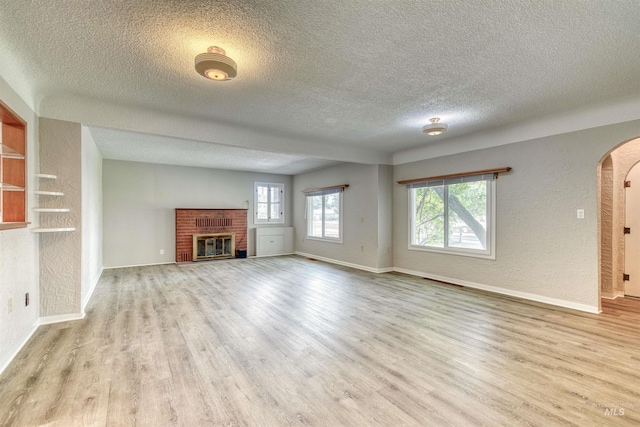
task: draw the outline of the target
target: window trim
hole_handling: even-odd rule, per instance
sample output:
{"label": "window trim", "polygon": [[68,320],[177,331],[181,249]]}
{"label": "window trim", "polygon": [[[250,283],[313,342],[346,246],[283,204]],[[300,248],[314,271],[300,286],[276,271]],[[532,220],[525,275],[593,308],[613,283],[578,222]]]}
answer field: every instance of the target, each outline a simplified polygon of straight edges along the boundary
{"label": "window trim", "polygon": [[[306,228],[306,238],[309,240],[319,241],[342,244],[344,237],[343,232],[344,216],[343,212],[344,206],[344,200],[343,196],[344,192],[344,187],[335,187],[341,189],[335,190],[330,187],[326,190],[317,190],[305,192],[305,206]],[[322,227],[324,235],[325,226],[324,211],[324,197],[331,194],[334,194],[339,193],[339,213],[338,217],[339,223],[339,238],[328,237],[324,236],[320,237],[316,236],[311,236],[309,233],[311,222],[310,213],[311,205],[309,202],[309,197],[315,197],[319,196],[323,197]]]}
{"label": "window trim", "polygon": [[[285,183],[263,182],[254,182],[254,208],[253,223],[257,225],[260,224],[285,224]],[[281,214],[279,219],[273,221],[270,217],[266,219],[258,219],[258,187],[268,187],[267,194],[268,200],[267,202],[269,211],[268,214],[270,214],[271,206],[271,194],[270,189],[273,187],[278,187],[281,191],[281,198],[280,205]]]}
{"label": "window trim", "polygon": [[[496,252],[495,248],[496,240],[496,179],[492,180],[484,180],[489,182],[487,197],[489,199],[487,205],[487,217],[489,220],[486,225],[488,242],[487,249],[481,250],[446,246],[441,248],[432,246],[417,245],[412,243],[414,239],[415,230],[414,223],[415,197],[413,195],[414,188],[407,188],[408,202],[408,250],[420,251],[462,256],[494,260],[496,259]],[[445,233],[447,233],[448,223],[448,203],[444,202],[445,218]]]}

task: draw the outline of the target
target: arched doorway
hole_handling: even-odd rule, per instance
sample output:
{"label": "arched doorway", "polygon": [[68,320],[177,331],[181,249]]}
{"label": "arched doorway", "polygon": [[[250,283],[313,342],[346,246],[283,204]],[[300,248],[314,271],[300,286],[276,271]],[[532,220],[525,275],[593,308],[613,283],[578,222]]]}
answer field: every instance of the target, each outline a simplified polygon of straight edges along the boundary
{"label": "arched doorway", "polygon": [[623,283],[625,296],[629,296],[640,297],[640,163],[636,163],[630,170],[625,181],[625,223],[624,264],[624,268],[625,278]]}
{"label": "arched doorway", "polygon": [[598,165],[598,196],[599,220],[598,224],[599,234],[599,271],[600,297],[612,299],[623,296],[625,292],[623,276],[624,275],[625,241],[624,229],[625,225],[625,190],[624,183],[632,167],[640,161],[640,137],[622,143],[604,155]]}

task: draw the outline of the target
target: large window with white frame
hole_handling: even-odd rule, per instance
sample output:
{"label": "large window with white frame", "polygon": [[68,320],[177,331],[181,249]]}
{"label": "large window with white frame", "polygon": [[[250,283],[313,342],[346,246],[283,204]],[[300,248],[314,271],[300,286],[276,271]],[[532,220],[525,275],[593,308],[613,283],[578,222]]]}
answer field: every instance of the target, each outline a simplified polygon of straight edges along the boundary
{"label": "large window with white frame", "polygon": [[254,224],[267,223],[285,223],[284,208],[284,183],[254,182],[254,193],[255,197],[254,204],[255,209],[254,220]]}
{"label": "large window with white frame", "polygon": [[342,243],[342,219],[343,187],[329,189],[306,193],[307,239],[324,240],[338,243]]}
{"label": "large window with white frame", "polygon": [[410,222],[410,249],[424,250],[495,259],[495,174],[490,174],[478,175],[419,182],[407,185],[409,196]]}

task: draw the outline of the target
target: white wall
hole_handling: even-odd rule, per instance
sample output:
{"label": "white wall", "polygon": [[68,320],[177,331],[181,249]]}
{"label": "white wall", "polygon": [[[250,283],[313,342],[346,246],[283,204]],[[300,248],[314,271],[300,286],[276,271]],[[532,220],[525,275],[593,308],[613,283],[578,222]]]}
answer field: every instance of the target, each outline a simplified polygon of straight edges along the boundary
{"label": "white wall", "polygon": [[[27,228],[0,231],[0,372],[2,372],[13,357],[35,330],[39,315],[39,298],[38,275],[39,267],[38,246],[39,236],[32,232]],[[27,190],[28,222],[37,223],[39,218],[30,211],[31,207],[36,206],[33,191],[36,187],[35,174],[38,170],[38,121],[36,115],[2,78],[0,78],[0,100],[26,122],[27,146]],[[25,306],[25,293],[30,293],[30,306]],[[8,298],[12,299],[13,311],[8,313]]]}
{"label": "white wall", "polygon": [[[490,286],[495,290],[595,312],[599,308],[598,279],[597,170],[599,161],[613,147],[640,134],[640,121],[625,123],[559,135],[513,144],[394,166],[394,181],[506,166],[514,167],[512,172],[501,175],[497,182],[497,231],[496,260],[490,260],[408,250],[408,195],[404,186],[394,185],[394,266],[399,269],[418,273],[428,277],[444,278],[453,282]],[[585,208],[585,219],[576,219],[577,208]]]}
{"label": "white wall", "polygon": [[291,176],[143,163],[112,160],[103,160],[103,210],[104,232],[103,259],[105,268],[120,266],[175,262],[175,208],[248,208],[248,247],[250,256],[256,255],[252,229],[257,227],[253,224],[253,183],[257,181],[285,183],[285,226],[291,226],[292,218],[291,200],[292,182]]}
{"label": "white wall", "polygon": [[389,165],[378,165],[378,266],[379,269],[387,269],[393,266],[393,192],[393,166]]}
{"label": "white wall", "polygon": [[[297,252],[323,258],[339,261],[344,264],[351,264],[375,271],[390,266],[380,265],[379,246],[379,215],[383,216],[383,222],[389,219],[384,212],[380,213],[378,188],[380,167],[377,165],[343,164],[294,176],[294,222],[296,239],[295,246]],[[305,198],[302,190],[336,185],[346,184],[350,186],[343,192],[343,243],[338,243],[306,239]],[[383,167],[382,171],[389,179],[388,168]]]}
{"label": "white wall", "polygon": [[83,312],[101,275],[102,269],[103,226],[102,219],[103,212],[102,199],[102,157],[88,129],[83,126],[81,130],[82,160],[82,228],[81,232],[82,246],[81,296]]}

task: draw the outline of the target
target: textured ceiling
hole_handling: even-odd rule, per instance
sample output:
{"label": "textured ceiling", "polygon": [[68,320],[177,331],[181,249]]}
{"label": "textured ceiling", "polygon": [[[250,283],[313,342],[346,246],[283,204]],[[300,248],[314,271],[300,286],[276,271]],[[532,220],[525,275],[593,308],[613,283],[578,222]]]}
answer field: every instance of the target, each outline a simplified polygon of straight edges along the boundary
{"label": "textured ceiling", "polygon": [[[176,136],[198,141],[167,143],[167,139],[99,130],[93,135],[106,157],[143,159],[176,158],[175,163],[188,164],[181,156],[201,162],[192,152],[203,144],[223,144],[230,156],[234,146],[256,151],[238,151],[250,169],[259,168],[270,162],[251,164],[252,155],[264,152],[292,154],[292,174],[306,169],[302,158],[372,162],[388,162],[392,154],[536,118],[640,96],[640,4],[637,0],[505,1],[430,1],[390,0],[242,1],[139,0],[134,2],[74,0],[59,1],[0,1],[0,75],[44,116],[79,121],[86,125]],[[194,72],[194,57],[212,45],[219,45],[238,63],[238,78],[219,84],[205,79]],[[195,127],[206,123],[206,138],[189,128],[171,133],[151,118],[137,119],[137,113],[117,118],[119,108],[187,119]],[[451,130],[436,139],[423,135],[419,130],[433,116],[441,117]]]}
{"label": "textured ceiling", "polygon": [[334,165],[335,161],[322,160],[300,155],[262,151],[184,139],[134,132],[92,127],[90,131],[92,136],[104,158],[110,159],[201,167],[210,167],[214,164],[223,169],[270,173],[276,173],[288,175]]}

